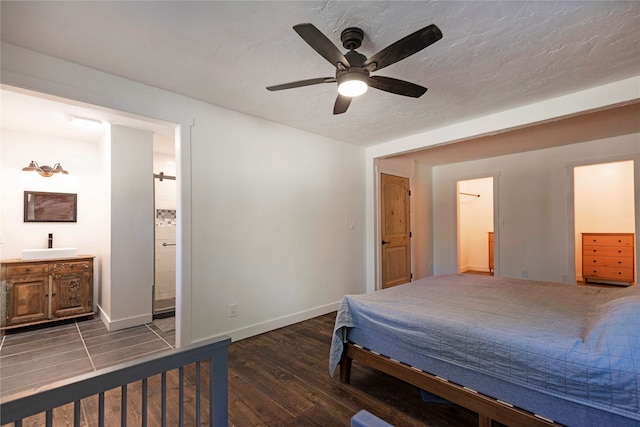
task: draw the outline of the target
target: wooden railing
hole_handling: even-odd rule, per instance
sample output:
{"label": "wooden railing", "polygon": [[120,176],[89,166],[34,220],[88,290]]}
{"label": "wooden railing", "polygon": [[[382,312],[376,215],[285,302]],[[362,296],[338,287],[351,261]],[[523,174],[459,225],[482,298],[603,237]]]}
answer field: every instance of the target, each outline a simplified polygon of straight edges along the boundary
{"label": "wooden railing", "polygon": [[[93,426],[114,425],[114,408],[119,409],[119,424],[126,427],[128,418],[132,425],[195,425],[208,424],[217,427],[228,426],[228,362],[227,349],[232,339],[225,336],[100,370],[42,387],[32,394],[23,393],[9,396],[0,403],[0,424],[5,425],[12,423],[17,427],[21,426],[27,417],[42,417],[36,424],[49,426],[60,425],[57,417],[65,417],[64,425],[80,426],[82,417],[85,425]],[[109,403],[105,414],[105,392]],[[202,406],[208,406],[208,410],[203,413]]]}

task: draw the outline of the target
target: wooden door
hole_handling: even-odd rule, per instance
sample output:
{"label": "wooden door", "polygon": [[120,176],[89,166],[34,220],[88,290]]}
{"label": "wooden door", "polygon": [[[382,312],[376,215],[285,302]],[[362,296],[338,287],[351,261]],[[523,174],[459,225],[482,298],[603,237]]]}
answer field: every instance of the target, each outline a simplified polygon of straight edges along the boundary
{"label": "wooden door", "polygon": [[381,212],[381,279],[382,289],[406,283],[411,280],[411,255],[410,232],[410,202],[409,179],[385,174],[381,174],[380,198]]}

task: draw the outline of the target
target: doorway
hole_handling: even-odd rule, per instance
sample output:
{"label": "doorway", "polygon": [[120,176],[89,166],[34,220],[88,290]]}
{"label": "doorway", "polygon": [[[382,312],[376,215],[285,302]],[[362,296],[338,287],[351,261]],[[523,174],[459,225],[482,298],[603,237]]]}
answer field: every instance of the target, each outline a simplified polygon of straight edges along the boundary
{"label": "doorway", "polygon": [[177,213],[175,149],[175,144],[173,139],[154,134],[153,168],[154,172],[154,211],[155,215],[154,238],[154,257],[153,314],[154,318],[175,316],[176,298],[176,264],[177,226]]}
{"label": "doorway", "polygon": [[[584,266],[589,265],[589,282],[618,284],[614,277],[620,278],[627,275],[622,283],[635,281],[634,269],[635,261],[635,252],[633,246],[635,229],[634,186],[634,160],[628,160],[579,166],[574,167],[574,233],[576,282],[581,283],[585,282],[585,273]],[[616,236],[630,241],[627,248],[612,249],[608,246],[590,248],[591,243],[583,243],[583,236],[587,234],[594,238],[597,236],[609,238]],[[595,250],[596,254],[585,254],[582,245],[589,245],[591,253]],[[606,254],[602,251],[614,251]]]}
{"label": "doorway", "polygon": [[457,181],[458,227],[458,272],[494,275],[494,258],[495,247],[494,230],[494,177],[485,177],[474,179]]}

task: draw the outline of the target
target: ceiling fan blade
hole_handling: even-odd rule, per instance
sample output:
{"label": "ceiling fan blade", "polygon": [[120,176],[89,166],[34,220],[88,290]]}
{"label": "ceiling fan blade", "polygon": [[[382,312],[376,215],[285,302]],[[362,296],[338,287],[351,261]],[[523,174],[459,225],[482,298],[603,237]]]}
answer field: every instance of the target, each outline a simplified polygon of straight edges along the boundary
{"label": "ceiling fan blade", "polygon": [[334,107],[333,113],[334,115],[339,114],[346,112],[351,102],[352,98],[348,97],[338,94]]}
{"label": "ceiling fan blade", "polygon": [[269,86],[265,88],[271,91],[275,91],[294,88],[312,85],[324,83],[335,83],[336,79],[333,77],[326,77],[322,78],[317,78],[309,79],[298,81],[277,85]]}
{"label": "ceiling fan blade", "polygon": [[368,85],[374,88],[399,95],[417,98],[423,95],[427,90],[427,88],[405,81],[393,78],[381,76],[373,76],[368,79]]}
{"label": "ceiling fan blade", "polygon": [[312,48],[338,69],[338,63],[342,63],[346,68],[350,67],[349,62],[339,49],[321,32],[312,24],[308,23],[294,25],[293,28]]}
{"label": "ceiling fan blade", "polygon": [[366,60],[364,64],[370,71],[379,70],[395,63],[410,56],[434,43],[442,38],[442,33],[436,25],[432,24],[411,34],[397,41]]}

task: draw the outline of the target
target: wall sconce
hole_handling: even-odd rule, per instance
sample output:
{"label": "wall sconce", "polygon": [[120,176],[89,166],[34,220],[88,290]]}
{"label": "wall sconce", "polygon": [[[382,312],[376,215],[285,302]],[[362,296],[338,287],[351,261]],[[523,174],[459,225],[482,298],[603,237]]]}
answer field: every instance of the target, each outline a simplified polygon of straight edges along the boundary
{"label": "wall sconce", "polygon": [[56,163],[53,167],[46,165],[39,166],[38,163],[32,160],[29,165],[29,166],[22,168],[22,171],[27,171],[27,172],[31,171],[38,172],[41,176],[46,177],[50,177],[54,174],[69,174],[69,172],[63,169],[60,163]]}

